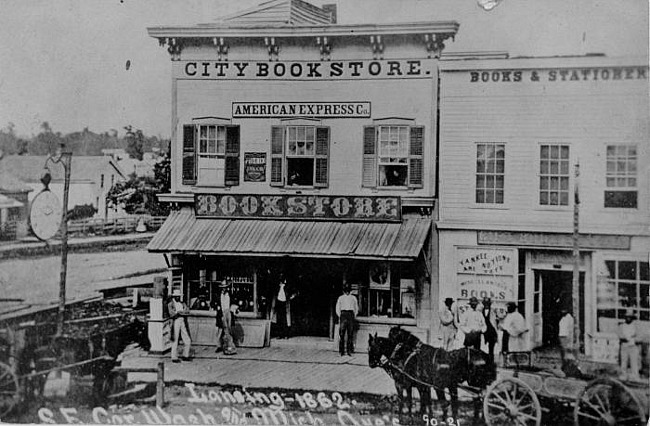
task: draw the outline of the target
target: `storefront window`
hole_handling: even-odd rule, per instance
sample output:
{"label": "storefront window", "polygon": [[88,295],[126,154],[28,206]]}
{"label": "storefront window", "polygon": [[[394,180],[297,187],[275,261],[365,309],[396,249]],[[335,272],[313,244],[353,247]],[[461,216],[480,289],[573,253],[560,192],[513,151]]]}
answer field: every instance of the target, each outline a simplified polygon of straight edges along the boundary
{"label": "storefront window", "polygon": [[409,273],[405,270],[401,271],[398,265],[382,262],[365,262],[354,266],[352,271],[348,277],[359,300],[359,316],[375,318],[415,318],[416,314],[415,297],[415,281],[409,277]]}
{"label": "storefront window", "polygon": [[605,262],[609,276],[606,281],[599,283],[597,292],[598,314],[598,319],[605,319],[620,320],[624,319],[627,309],[633,309],[637,318],[643,321],[650,321],[650,290],[649,263],[638,261],[621,261],[611,260]]}
{"label": "storefront window", "polygon": [[241,313],[257,314],[256,297],[256,277],[254,271],[250,268],[244,267],[240,268],[236,266],[220,268],[200,267],[187,270],[186,274],[187,278],[186,282],[189,290],[189,305],[192,310],[213,310],[216,303],[219,303],[219,283],[225,280],[232,283],[232,291],[231,298],[232,302],[238,305]]}

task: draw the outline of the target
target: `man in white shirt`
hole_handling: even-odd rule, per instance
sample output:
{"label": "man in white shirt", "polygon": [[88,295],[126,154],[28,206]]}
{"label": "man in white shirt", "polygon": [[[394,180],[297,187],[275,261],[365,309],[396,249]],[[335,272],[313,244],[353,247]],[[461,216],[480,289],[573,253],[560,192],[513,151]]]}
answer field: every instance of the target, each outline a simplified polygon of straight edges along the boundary
{"label": "man in white shirt", "polygon": [[182,338],[184,347],[182,359],[185,361],[190,361],[190,356],[191,340],[186,323],[186,316],[189,312],[188,307],[180,299],[182,295],[180,290],[174,290],[172,294],[172,299],[168,304],[168,309],[172,322],[172,339],[171,356],[172,362],[177,363],[181,361],[178,358],[178,347],[179,339]]}
{"label": "man in white shirt", "polygon": [[440,325],[442,341],[442,346],[444,350],[449,351],[453,349],[453,344],[456,337],[457,328],[455,322],[455,315],[453,309],[452,309],[454,301],[451,297],[444,300],[444,306],[440,312]]}
{"label": "man in white shirt", "polygon": [[353,339],[355,322],[356,315],[358,314],[358,303],[356,297],[350,294],[351,288],[349,284],[344,284],[343,289],[344,294],[339,297],[336,304],[336,313],[339,318],[339,351],[341,356],[347,355],[351,356],[354,350],[354,343]]}
{"label": "man in white shirt", "polygon": [[233,302],[230,295],[232,283],[226,280],[219,283],[220,295],[215,307],[217,312],[216,318],[217,334],[217,341],[218,347],[215,352],[223,351],[224,355],[233,355],[237,353],[232,334],[232,318],[238,307]]}
{"label": "man in white shirt", "polygon": [[480,350],[481,342],[481,336],[487,329],[484,317],[482,313],[476,310],[478,303],[478,299],[475,297],[470,297],[469,304],[470,308],[465,311],[460,320],[459,329],[465,334],[464,345],[465,347],[469,347]]}
{"label": "man in white shirt", "polygon": [[572,355],[574,347],[574,319],[571,312],[568,308],[562,308],[562,318],[560,319],[559,326],[558,335],[560,343],[560,349],[562,361],[564,362],[566,358],[567,353]]}
{"label": "man in white shirt", "polygon": [[637,345],[637,332],[635,319],[636,317],[633,309],[627,309],[625,316],[625,322],[619,325],[619,330],[621,360],[622,379],[640,380],[639,369],[640,371],[640,353],[639,348]]}

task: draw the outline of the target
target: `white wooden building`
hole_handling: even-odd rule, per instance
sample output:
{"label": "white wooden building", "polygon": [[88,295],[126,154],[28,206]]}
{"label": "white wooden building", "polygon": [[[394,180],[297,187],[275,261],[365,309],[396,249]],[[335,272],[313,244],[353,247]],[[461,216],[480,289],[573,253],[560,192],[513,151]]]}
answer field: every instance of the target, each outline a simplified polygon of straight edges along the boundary
{"label": "white wooden building", "polygon": [[[587,354],[600,350],[593,345],[600,334],[614,332],[629,307],[639,317],[639,331],[647,345],[650,335],[649,275],[650,229],[650,162],[647,58],[615,58],[593,55],[581,57],[528,58],[473,61],[449,61],[441,63],[439,173],[439,219],[436,225],[440,240],[439,298],[452,297],[462,299],[487,296],[499,302],[515,301],[528,321],[530,348],[554,342],[561,308],[572,306],[572,244],[576,184],[579,192],[580,308],[581,339]],[[575,167],[579,163],[579,177],[576,183]]]}

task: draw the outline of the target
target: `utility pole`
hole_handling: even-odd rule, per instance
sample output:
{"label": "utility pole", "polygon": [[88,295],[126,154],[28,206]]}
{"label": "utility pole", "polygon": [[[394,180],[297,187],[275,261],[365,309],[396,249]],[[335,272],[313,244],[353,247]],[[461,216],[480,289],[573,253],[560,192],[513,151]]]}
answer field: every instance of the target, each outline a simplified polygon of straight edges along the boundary
{"label": "utility pole", "polygon": [[580,351],[580,317],[579,313],[580,303],[580,257],[579,234],[579,207],[580,203],[579,194],[579,160],[575,165],[574,190],[573,228],[572,244],[573,246],[572,254],[573,258],[573,272],[572,287],[573,303],[572,307],[574,320],[574,328],[573,332],[574,338],[574,349],[577,355]]}
{"label": "utility pole", "polygon": [[57,318],[57,336],[61,335],[63,331],[64,317],[66,298],[67,255],[68,253],[68,237],[67,216],[68,204],[70,181],[72,152],[64,152],[64,145],[62,144],[55,155],[49,157],[46,161],[46,169],[48,162],[59,163],[64,167],[64,183],[63,202],[61,224],[61,265],[59,291],[59,298]]}

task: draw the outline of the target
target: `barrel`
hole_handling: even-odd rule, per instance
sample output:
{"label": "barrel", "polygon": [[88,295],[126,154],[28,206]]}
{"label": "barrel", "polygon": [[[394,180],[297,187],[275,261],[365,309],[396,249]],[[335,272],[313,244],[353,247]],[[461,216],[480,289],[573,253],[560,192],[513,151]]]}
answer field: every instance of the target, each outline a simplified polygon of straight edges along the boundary
{"label": "barrel", "polygon": [[167,286],[167,278],[163,276],[155,276],[153,282],[153,297],[156,298],[163,298],[165,294],[165,290]]}

